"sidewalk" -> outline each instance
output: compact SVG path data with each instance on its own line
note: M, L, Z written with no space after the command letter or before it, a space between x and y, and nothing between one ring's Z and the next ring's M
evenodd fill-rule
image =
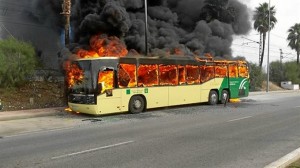
M0 121L6 121L13 120L24 119L38 117L51 116L56 115L63 112L66 107L54 107L56 108L52 108L34 109L28 110L10 111L0 111Z

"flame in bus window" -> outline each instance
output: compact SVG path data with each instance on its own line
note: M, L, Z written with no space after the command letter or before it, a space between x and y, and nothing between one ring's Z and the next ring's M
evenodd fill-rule
M118 83L120 88L131 87L135 87L136 85L136 65L130 64L121 64L119 67L118 79Z
M229 77L237 77L238 71L237 65L235 64L233 65L229 65Z
M79 83L83 82L84 77L83 70L79 68L77 64L72 64L68 61L65 66L66 68L67 83L68 87L69 88L73 87L76 84L81 84Z
M219 77L224 78L222 77L227 77L227 66L223 65L217 65L215 68L215 77Z
M214 66L209 66L203 65L205 66L200 66L201 76L201 83L203 83L210 80L211 78L212 80L215 76L214 70Z
M239 67L239 76L242 77L246 77L247 78L249 76L247 66L244 64L240 64Z
M144 86L153 86L158 85L158 66L156 65L140 65L138 68L138 85L139 87Z
M186 68L187 73L186 78L186 82L189 84L196 84L200 83L199 67L197 66L187 65Z
M179 65L178 68L178 72L179 78L178 76L179 83L180 85L185 84L186 84L186 70L185 66L183 66Z
M102 83L100 84L102 84L102 89L101 93L103 93L107 90L109 89L113 89L114 87L114 71L101 71L100 73L99 71L98 78L98 84Z
M178 79L177 66L175 65L160 65L159 68L160 75L159 76L160 81L160 85L177 85L178 83Z

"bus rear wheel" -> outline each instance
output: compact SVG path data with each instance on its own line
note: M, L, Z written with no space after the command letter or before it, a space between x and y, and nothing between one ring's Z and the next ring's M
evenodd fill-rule
M229 92L227 90L223 90L221 94L221 104L224 104L228 102L229 98Z
M135 113L139 113L143 111L144 111L145 105L145 100L140 96L134 96L130 99L129 104L129 112L135 114Z
M215 90L211 90L209 94L209 98L208 103L211 105L216 105L218 102L218 94Z

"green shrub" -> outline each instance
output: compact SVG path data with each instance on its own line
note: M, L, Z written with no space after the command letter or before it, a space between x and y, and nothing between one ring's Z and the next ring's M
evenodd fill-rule
M289 81L293 81L291 82L295 84L300 84L300 68L299 63L298 65L296 61L292 62L286 62L284 65L285 72L284 70L284 72L285 80Z
M37 59L34 48L31 44L21 41L19 41L14 38L9 38L4 40L0 40L0 87L15 87L21 85L26 81L26 77L31 76L37 64Z
M285 69L285 68L284 64L280 63L280 61L274 61L276 62L271 62L270 65L270 81L271 81L277 84L278 85L280 85L281 82L285 80L286 80L286 76L284 75Z
M250 71L250 91L257 91L261 90L262 84L264 79L264 75L262 71L261 67L256 64L253 63L249 63Z

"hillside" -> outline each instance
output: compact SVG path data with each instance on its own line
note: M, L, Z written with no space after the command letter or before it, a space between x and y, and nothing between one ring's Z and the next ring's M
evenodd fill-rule
M64 87L62 81L61 83L57 82L56 83L52 82L30 82L25 85L17 89L4 89L0 88L0 97L1 101L4 106L3 110L1 111L12 111L17 110L34 109L44 108L57 107L66 106L65 100L64 97Z

